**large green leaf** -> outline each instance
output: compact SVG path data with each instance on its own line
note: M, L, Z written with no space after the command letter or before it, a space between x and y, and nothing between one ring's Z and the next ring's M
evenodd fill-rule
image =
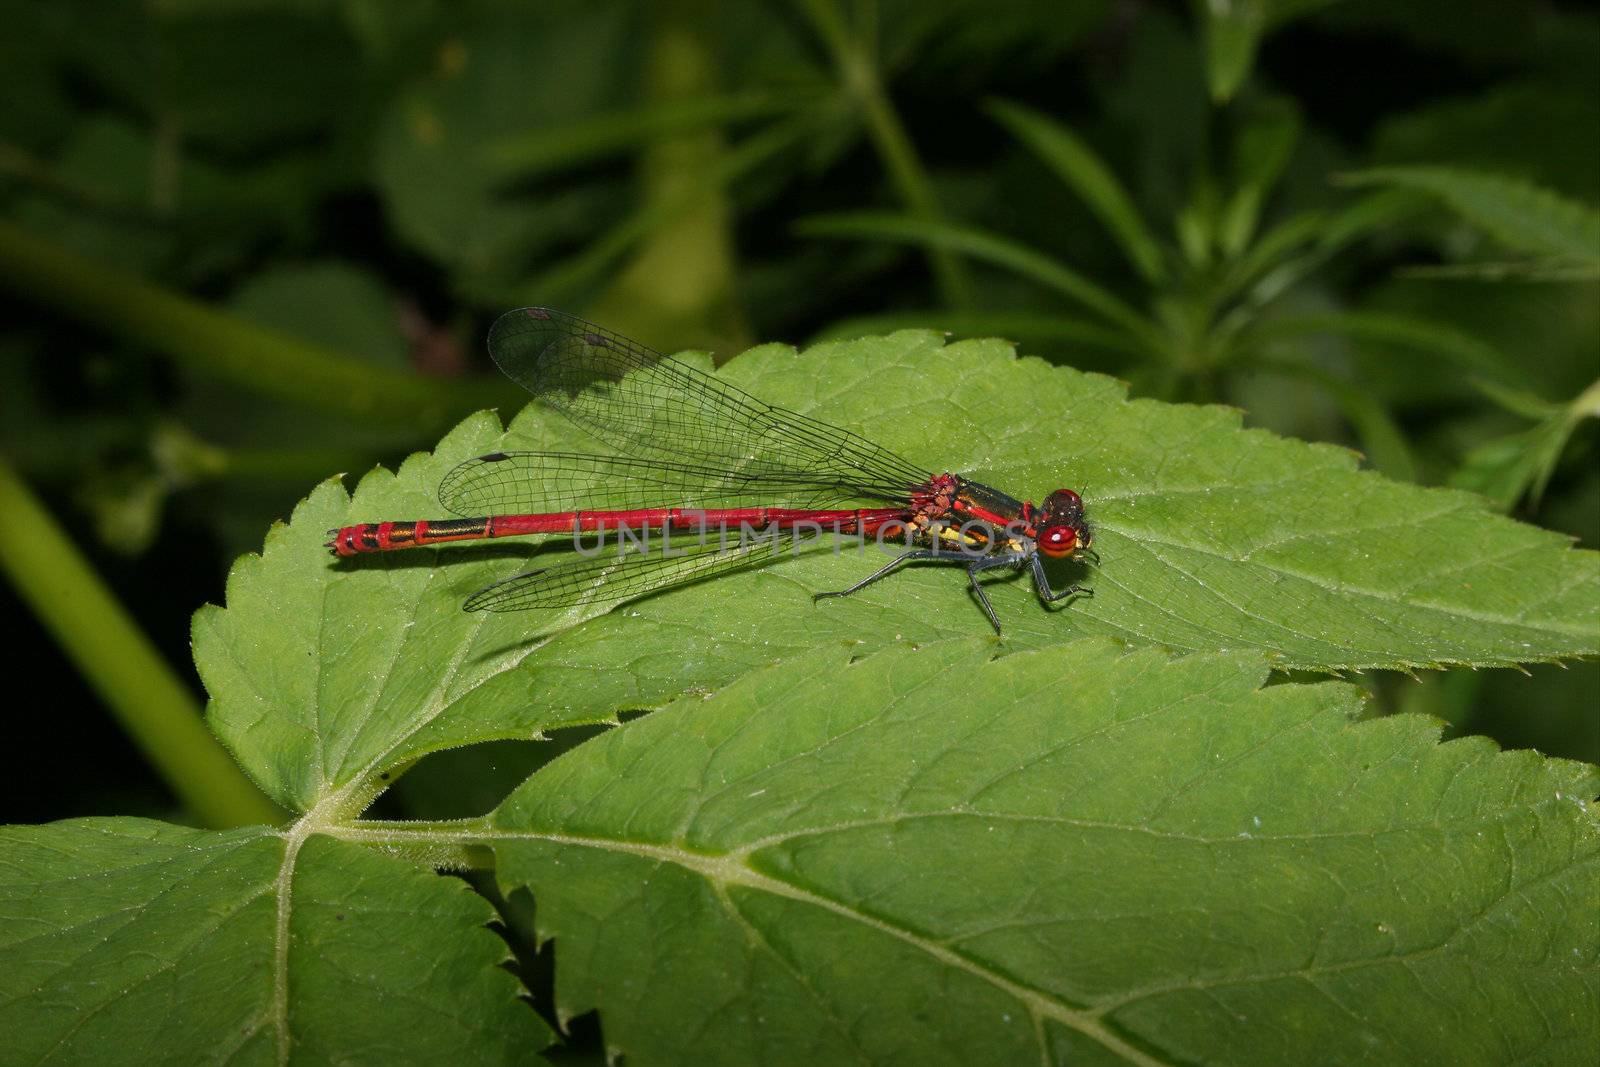
M972 640L921 649L898 646L857 662L851 649L830 646L615 730L550 764L496 810L482 831L497 852L501 882L534 890L541 936L556 938L558 1014L599 1010L608 1045L633 1064L1016 1063L1592 1062L1600 1048L1600 825L1587 802L1600 780L1593 767L1496 750L1478 739L1437 746L1437 726L1417 715L1357 723L1358 692L1345 684L1259 688L1268 673L1255 656L1124 653L1100 639L1005 657Z
M485 927L494 911L462 883L332 838L254 828L224 833L197 831L131 818L85 820L0 830L0 1019L5 1062L38 1064L281 1063L310 1063L533 1062L553 1035L519 998L516 979L497 965L508 956L505 943Z
M1324 670L1445 663L1498 664L1552 659L1600 651L1600 554L1571 550L1566 538L1491 514L1478 496L1415 488L1357 471L1354 454L1241 429L1237 411L1128 400L1117 382L1015 358L1000 341L944 343L933 333L910 331L808 350L766 345L728 364L721 373L764 398L868 433L932 470L954 469L1034 499L1063 484L1082 490L1102 562L1098 569L1058 573L1057 583L1080 577L1096 594L1049 611L1020 579L989 583L1011 651L1102 633L1183 650L1257 649L1281 665ZM462 459L506 448L594 448L560 419L530 408L505 433L491 414L473 416L394 475L380 469L364 477L351 500L335 482L320 486L229 578L226 609L208 606L194 620L195 658L211 696L211 725L269 794L289 808L357 812L388 775L428 752L486 739L530 737L553 726L608 719L620 710L658 706L689 689L718 687L754 668L819 645L847 643L862 650L987 632L958 570L914 567L847 599L812 604L812 592L842 589L887 558L872 546L833 553L823 544L800 557L617 607L502 614L460 612L460 602L477 588L525 568L526 547L471 545L334 561L323 547L327 530L345 523L437 515L436 485ZM564 535L537 549L539 565L571 557Z

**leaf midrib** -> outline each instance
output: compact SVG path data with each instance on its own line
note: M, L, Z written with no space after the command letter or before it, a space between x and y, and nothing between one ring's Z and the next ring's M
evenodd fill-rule
M1087 1012L1071 1009L1047 995L910 930L750 868L744 850L715 854L698 853L667 846L535 831L509 831L478 825L459 833L429 832L394 832L394 828L378 830L361 827L331 827L323 831L342 839L366 843L401 840L457 844L466 841L534 842L592 848L678 866L707 880L721 893L729 886L738 886L814 906L875 929L999 989L1025 1007L1034 1019L1048 1018L1081 1033L1139 1067L1176 1067L1175 1063L1154 1057L1123 1040L1102 1023L1099 1011ZM1041 1047L1041 1055L1048 1056L1048 1049Z

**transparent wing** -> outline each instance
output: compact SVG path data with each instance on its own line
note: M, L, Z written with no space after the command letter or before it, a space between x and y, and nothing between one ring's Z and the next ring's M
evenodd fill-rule
M773 478L781 475L860 498L899 499L928 480L930 474L886 449L838 427L763 402L720 379L584 320L543 308L524 308L502 315L490 330L489 352L505 374L542 401L628 456Z
M487 586L470 597L463 606L468 610L512 611L536 608L564 608L582 605L617 602L769 560L794 546L794 533L785 532L773 537L764 537L741 544L734 536L725 550L715 538L703 546L686 545L686 554L649 553L632 551L619 555L613 548L598 556L582 558L543 569L525 572Z
M445 476L438 491L442 506L458 515L524 514L581 510L615 510L650 507L804 507L825 508L887 500L903 502L906 497L877 496L791 472L751 468L727 469L696 463L568 453L523 451L491 454L463 462Z

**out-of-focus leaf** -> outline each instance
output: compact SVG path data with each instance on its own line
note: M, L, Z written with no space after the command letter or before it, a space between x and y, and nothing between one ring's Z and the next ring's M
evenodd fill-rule
M1340 208L1329 216L1318 243L1325 252L1336 251L1369 234L1387 227L1416 212L1416 200L1413 195L1401 190L1387 190L1372 194L1368 194Z
M1589 84L1562 87L1544 81L1507 83L1495 80L1476 96L1428 103L1416 110L1386 116L1375 129L1370 161L1377 165L1443 165L1485 172L1517 174L1564 195L1591 202L1600 196L1600 98Z
M1543 53L1554 51L1555 40L1543 39L1547 34L1557 38L1594 37L1593 22L1575 9L1564 17L1561 9L1542 9L1533 5L1503 3L1498 0L1414 0L1400 5L1378 0L1344 0L1329 7L1316 21L1327 31L1358 37L1362 35L1394 38L1465 65L1498 70L1508 65L1543 59ZM1557 55L1547 65L1555 66L1567 56ZM1568 76L1582 77L1581 73L1568 71Z
M1579 262L1557 257L1524 261L1491 261L1442 265L1413 266L1402 268L1398 273L1410 277L1444 279L1469 279L1485 281L1517 280L1535 282L1583 282L1600 280L1600 262Z
M259 152L283 140L316 136L331 138L361 116L362 79L366 69L337 5L320 3L291 5L164 3L148 7L137 5L56 5L67 22L60 37L79 74L123 101L132 102L150 122L169 120L182 127L184 137L233 153Z
M1068 186L1075 190L1117 240L1130 261L1148 281L1159 282L1165 274L1165 264L1162 250L1149 231L1120 181L1087 145L1070 130L1037 111L998 99L989 104L990 113L1036 153Z
M1596 382L1566 406L1550 405L1528 395L1490 387L1483 390L1508 409L1538 420L1534 426L1523 432L1483 442L1468 455L1450 483L1488 495L1502 511L1511 509L1526 493L1537 506L1575 430L1584 419L1600 418L1600 381Z
M1201 19L1206 52L1208 81L1213 101L1221 105L1232 99L1252 72L1257 51L1265 35L1284 24L1334 2L1334 0L1193 0Z
M1524 181L1485 173L1445 167L1386 167L1352 173L1342 178L1347 184L1390 185L1418 190L1441 198L1471 223L1485 231L1507 248L1561 263L1600 270L1600 211Z
M1531 392L1480 379L1473 383L1483 396L1502 409L1529 419L1540 420L1562 413L1562 406L1548 401Z
M1416 481L1417 475L1416 464L1403 432L1391 414L1376 397L1343 378L1310 364L1280 360L1269 364L1268 369L1280 374L1303 378L1315 383L1338 406L1354 431L1373 469L1399 481Z
M1450 485L1480 493L1490 499L1500 511L1509 511L1526 493L1537 500L1555 467L1576 424L1567 418L1555 417L1544 420L1528 430L1481 443L1464 458L1462 465L1450 478Z
M252 278L234 294L230 306L235 313L270 328L275 328L336 349L373 364L399 368L409 366L408 348L400 327L396 298L373 275L343 262L324 262L277 266Z
M1251 72L1257 48L1267 25L1270 0L1197 0L1203 19L1203 33L1206 49L1208 80L1212 99L1219 104L1230 100Z
M1141 11L1138 29L1126 42L1126 55L1119 68L1119 77L1099 87L1104 94L1104 107L1114 129L1130 140L1134 147L1131 165L1117 168L1134 191L1134 198L1149 218L1175 219L1190 192L1191 176L1207 162L1207 135L1212 122L1208 99L1195 89L1206 82L1206 73L1193 31L1171 11L1153 7Z
M148 270L168 261L177 246L172 226L173 204L152 186L158 148L148 135L125 122L108 118L87 120L75 125L56 160L38 164L43 171L34 184L39 191L18 203L14 217L27 228L88 256L113 260L133 270Z
M1492 515L1474 495L1414 488L1356 471L1351 453L1240 429L1238 412L1128 400L1117 383L1021 359L992 340L944 346L935 334L912 332L794 351L773 344L730 362L721 373L764 398L841 425L860 427L930 470L955 470L1034 499L1063 484L1083 492L1101 565L1077 576L1097 595L1048 612L1021 581L989 583L1011 649L1029 649L1099 632L1180 649L1258 649L1283 666L1325 669L1461 662L1488 664L1551 659L1600 651L1600 555L1569 550L1565 538ZM876 549L821 544L799 557L620 605L518 613L461 612L466 595L527 566L527 546L463 545L335 562L323 546L328 529L352 523L438 514L437 484L462 459L503 450L601 448L563 422L530 407L506 432L490 415L473 416L394 475L379 470L363 478L352 499L335 483L321 485L268 540L263 555L240 559L229 579L226 608L206 607L195 616L194 645L214 728L267 793L291 809L359 802L389 774L428 752L482 740L527 738L560 725L607 720L621 710L654 707L691 688L713 688L773 659L842 640L861 650L980 633L985 624L956 572L916 567L848 598L812 605L811 593L844 588L884 559ZM535 549L536 567L572 559L567 537L552 537ZM575 507L591 494L573 485Z
M1001 266L1065 296L1122 328L1132 337L1155 344L1159 340L1150 324L1118 296L1052 257L1003 236L971 227L942 221L880 212L857 212L808 217L796 223L796 231L803 236L839 237L896 241L948 249Z
M806 98L785 99L769 93L749 93L740 95L668 101L610 115L586 116L568 123L521 132L490 141L483 149L485 165L505 179L521 178L576 165L633 149L654 138L766 116L799 107Z
M533 1063L554 1035L518 997L518 982L498 965L508 957L505 944L487 928L494 911L463 884L357 846L322 837L253 828L218 834L129 818L106 818L0 829L0 1023L9 1059L19 1062L129 1064L216 1062L387 1064L397 1062Z
M503 188L505 171L487 162L489 146L554 125L571 124L608 106L629 74L626 65L632 10L620 3L566 3L531 6L472 6L440 49L436 69L429 78L394 97L379 127L375 149L375 180L394 227L405 240L451 268L469 291L512 284L530 259L565 239L583 239L604 215L597 210L621 196L622 184L597 177L580 186L509 192Z
M968 0L886 0L878 6L874 28L886 67L891 71L904 67L962 86L980 87L1002 73L1014 76L1018 70L1030 70L1062 58L1103 22L1114 6L1106 0L1085 0L1065 5L1052 0L1017 0L988 7L977 19Z
M1281 316L1264 320L1251 332L1261 339L1319 333L1333 333L1365 341L1379 341L1417 350L1441 358L1461 371L1499 382L1520 384L1527 381L1522 369L1493 347L1444 323L1386 312L1345 311Z
M1344 684L1259 688L1267 673L1252 656L1202 655L1177 659L1094 640L1004 657L971 640L876 653L829 646L616 729L552 763L509 798L484 825L502 885L534 891L539 935L556 939L558 1015L599 1011L608 1046L639 1065L696 1062L806 1064L1467 1062L1537 1058L1582 1063L1600 1049L1600 929L1587 918L1600 903L1600 827L1587 800L1600 784L1594 768L1466 741L1437 745L1438 726L1416 715L1354 723L1359 695Z
M1256 293L1256 303L1264 303L1302 275L1303 271L1296 269L1295 254L1319 241L1326 234L1328 222L1322 212L1303 212L1285 219L1261 235L1260 239L1229 262L1215 288L1215 299L1231 299L1252 290ZM1225 231L1218 234L1219 241L1227 239ZM1233 224L1224 219L1223 227Z
M1397 274L1364 292L1360 305L1363 312L1434 322L1498 354L1498 359L1513 372L1508 376L1473 372L1472 376L1438 375L1430 362L1416 360L1397 344L1383 346L1382 359L1363 364L1363 381L1392 394L1425 398L1460 397L1473 406L1480 402L1462 387L1472 388L1472 378L1484 377L1501 384L1548 397L1573 397L1596 378L1596 338L1600 336L1600 306L1593 283L1482 285L1403 277Z
M808 122L802 119L778 123L749 137L732 149L722 154L714 167L707 170L691 188L641 205L607 230L591 239L581 252L550 267L511 293L513 303L568 300L597 280L640 242L700 205L708 192L719 190L772 161L791 149L807 131Z
M1288 163L1301 134L1299 115L1291 108L1279 106L1257 116L1241 130L1234 148L1234 194L1223 212L1218 235L1219 245L1225 255L1236 256L1246 247L1255 232L1264 201L1278 181Z
M365 67L335 5L299 5L295 7L228 5L224 8L173 4L169 16L163 18L161 5L151 10L159 19L160 59L156 67L160 108L173 111L189 135L236 149L257 149L276 140L325 133L359 114L360 80Z
M1221 211L1220 194L1213 179L1203 171L1195 177L1187 199L1177 213L1174 224L1178 244L1190 266L1198 271L1208 270L1212 266Z

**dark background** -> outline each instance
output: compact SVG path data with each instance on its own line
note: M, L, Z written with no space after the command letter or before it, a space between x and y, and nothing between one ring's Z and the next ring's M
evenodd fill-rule
M486 400L518 401L489 379L483 331L498 310L537 301L577 311L659 348L709 347L725 358L748 345L913 324L1012 337L1029 353L1126 378L1137 395L1240 405L1252 425L1363 449L1391 476L1485 489L1516 516L1600 546L1600 485L1591 418L1536 464L1538 421L1440 356L1441 338L1466 337L1546 404L1566 405L1600 376L1600 289L1594 281L1442 271L1516 257L1444 204L1422 198L1302 272L1283 293L1241 308L1250 317L1356 312L1428 324L1430 342L1337 330L1294 338L1266 365L1254 354L1184 348L1137 357L1074 334L1082 311L1020 273L868 236L827 235L820 214L869 211L951 222L1042 250L1158 320L1212 273L1181 235L1228 200L1248 139L1281 137L1284 154L1261 199L1259 233L1309 212L1333 216L1364 194L1339 176L1386 163L1453 166L1519 178L1591 207L1600 202L1600 18L1591 4L1455 0L1235 3L1261 15L1256 62L1225 78L1207 51L1231 32L1179 3L466 3L333 1L109 3L4 3L0 99L0 458L22 474L168 662L201 694L188 659L189 614L222 598L227 567L324 476L396 461ZM186 817L13 586L0 582L8 678L5 822L117 813ZM1511 746L1600 759L1600 670L1587 665L1365 678L1383 711L1422 710ZM1072 131L1100 155L1180 268L1163 287L1141 279L1085 203L994 116L993 97L1025 104ZM431 381L446 419L432 422L393 409L357 414L343 397L295 397L274 358L216 359L246 323L270 328L376 374ZM493 762L421 770L408 805L436 812L428 784L472 782L479 811L530 757L502 747ZM220 312L213 336L186 347L177 324L190 307ZM69 256L56 274L37 269L38 249Z

